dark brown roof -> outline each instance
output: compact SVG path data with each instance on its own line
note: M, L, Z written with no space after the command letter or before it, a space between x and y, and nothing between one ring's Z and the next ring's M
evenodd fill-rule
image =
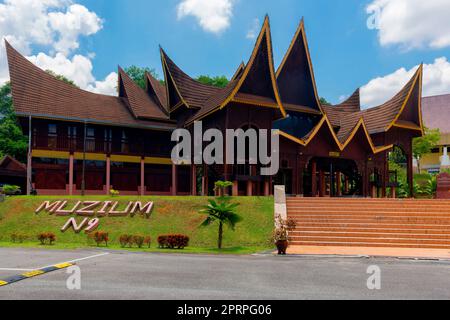
M415 74L405 86L391 99L382 105L362 111L351 112L351 110L356 110L359 103L359 91L355 92L349 99L342 104L337 106L322 106L323 109L333 126L339 129L337 136L341 142L347 141L353 130L362 118L365 126L370 135L388 131L393 125L406 126L419 131L422 127L420 121L403 116L403 114L414 114L408 109L413 109L420 113L420 103L422 67L420 67ZM415 92L417 96L412 95Z
M233 76L230 81L233 81L240 78L245 70L245 64L246 63L242 62L241 63Z
M340 127L341 125L340 120L344 117L349 113L356 113L361 111L360 98L360 89L357 89L347 100L338 105L333 106L329 105L322 104L322 109L327 115L330 121L334 127Z
M165 111L167 114L168 110L168 105L166 89L165 85L162 84L150 74L151 73L146 72L146 76L147 80L146 85L146 91L158 101L160 105Z
M14 158L8 155L5 155L0 161L0 168L12 171L16 171L21 172L26 171L26 165L20 162Z
M303 18L293 38L289 48L282 61L277 71L277 81L281 97L284 104L303 106L317 111L321 111L321 105L318 97L314 74L305 31L304 21Z
M186 122L189 124L194 121L199 120L215 111L225 107L230 102L236 102L264 106L268 105L278 107L284 117L286 114L280 98L273 62L272 45L270 27L268 16L266 16L264 23L253 50L252 54L241 75L239 75L234 79L224 88L218 90L205 101L198 112Z
M109 124L119 126L157 127L171 129L174 125L158 121L146 121L135 118L130 111L131 106L126 98L101 95L82 90L57 79L36 66L20 54L6 42L8 60L15 112L20 116L27 116L95 123Z
M130 110L136 118L143 119L158 119L167 120L170 118L160 109L162 108L158 105L158 101L153 100L148 94L131 79L123 69L119 67L119 94L120 96L128 99Z
M161 53L163 62L163 66L166 70L165 74L172 80L181 98L188 108L201 108L210 97L220 91L220 88L203 84L193 79L181 70L168 56L161 48ZM171 110L176 105L170 105Z

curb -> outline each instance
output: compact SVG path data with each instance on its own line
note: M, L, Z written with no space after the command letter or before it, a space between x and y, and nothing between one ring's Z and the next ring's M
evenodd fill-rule
M74 265L75 264L69 263L64 263L56 265L55 265L35 270L18 275L3 279L0 280L0 287L6 286L15 283L28 279L43 275L52 272L68 268Z

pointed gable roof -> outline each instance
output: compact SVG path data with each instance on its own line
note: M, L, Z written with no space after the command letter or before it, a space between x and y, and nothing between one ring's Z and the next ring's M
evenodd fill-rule
M203 84L198 81L193 79L179 68L169 57L161 47L161 54L167 87L168 92L167 94L170 111L173 111L183 103L188 108L200 109L209 98L220 90L220 88Z
M377 107L365 110L361 112L364 118L365 123L368 129L371 134L376 133L389 131L394 126L399 126L398 120L401 120L402 115L406 115L410 111L418 113L417 114L418 123L414 123L415 119L403 118L408 120L402 120L405 121L409 121L416 125L417 130L423 131L421 104L422 78L423 68L422 64L407 84L391 99L385 103Z
M241 75L239 77L240 69L227 86L218 90L216 93L210 96L202 107L200 111L188 120L187 124L197 121L214 112L224 108L231 102L235 102L240 103L280 109L283 118L287 115L280 98L274 67L271 36L269 19L266 15L263 25L248 63L245 65Z
M168 119L168 117L161 109L157 102L150 97L144 90L135 83L121 67L118 68L119 76L119 96L123 97L128 99L130 110L136 118L145 119Z
M245 70L245 66L244 62L241 62L241 63L233 76L230 81L231 82L240 78Z
M10 75L14 108L16 113L20 116L31 116L40 118L59 119L67 119L72 121L105 124L120 126L132 126L145 128L156 127L163 129L171 129L174 125L167 123L137 119L130 110L128 98L97 94L83 90L57 79L32 63L13 48L9 43L5 41Z
M146 81L146 90L149 95L155 99L167 114L168 111L166 86L159 81L149 73L147 72L145 73Z
M277 80L282 100L285 105L300 106L321 112L321 107L320 100L318 96L316 84L305 31L304 20L302 19L288 50L283 59L277 71Z
M378 147L374 145L373 141L370 135L364 122L363 118L359 118L355 125L348 131L346 135L336 135L334 131L331 123L325 114L322 119L313 130L304 137L300 139L284 132L280 131L279 134L284 137L305 147L309 146L319 134L320 132L324 132L330 135L332 139L338 148L341 152L346 150L350 144L354 142L355 138L359 136L364 135L364 140L367 144L373 154L376 154L387 150L392 149L393 145L383 146Z

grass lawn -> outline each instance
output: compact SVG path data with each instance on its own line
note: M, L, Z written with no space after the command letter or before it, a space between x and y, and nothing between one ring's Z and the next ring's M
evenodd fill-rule
M110 239L109 249L149 252L201 253L214 254L248 254L270 249L269 240L273 227L273 197L239 197L232 200L241 204L237 210L244 220L237 226L235 231L225 229L224 238L224 249L220 251L216 249L218 227L214 225L206 228L198 227L206 217L198 213L199 209L207 203L207 198L201 197L127 197L89 196L84 200L105 201L120 201L120 209L124 208L129 201L153 201L155 205L150 220L141 216L116 218L110 217L101 218L100 225L98 230L108 232ZM75 234L71 229L63 234L60 230L68 219L67 217L57 217L44 212L36 216L35 211L44 200L59 200L63 197L48 197L13 197L0 204L0 247L31 247L42 248L36 237L39 232L52 232L56 234L57 240L55 246L45 246L45 248L62 249L71 249L91 247L96 248L95 244L89 242L85 233ZM157 248L157 236L172 233L189 235L190 239L189 247L183 250L162 250ZM121 234L149 235L152 239L152 245L150 249L122 249L119 243L119 238ZM22 244L11 243L11 234L16 232L26 235L30 239ZM64 197L71 204L84 199L80 197ZM76 220L81 221L81 217Z

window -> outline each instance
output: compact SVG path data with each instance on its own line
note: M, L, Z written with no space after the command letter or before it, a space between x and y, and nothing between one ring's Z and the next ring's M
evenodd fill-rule
M51 149L56 149L57 145L57 125L55 124L48 124L48 148Z
M121 152L124 153L129 153L129 149L128 138L127 132L124 130L122 130L121 143Z
M113 135L112 133L112 129L105 129L104 132L105 150L107 152L111 152L112 137Z
M440 148L433 148L431 151L431 153L435 154L440 153Z
M86 130L86 151L89 152L94 152L95 150L95 129L91 127L88 127Z
M73 126L68 126L68 138L70 146L70 149L75 150L76 150L77 146L77 127Z

